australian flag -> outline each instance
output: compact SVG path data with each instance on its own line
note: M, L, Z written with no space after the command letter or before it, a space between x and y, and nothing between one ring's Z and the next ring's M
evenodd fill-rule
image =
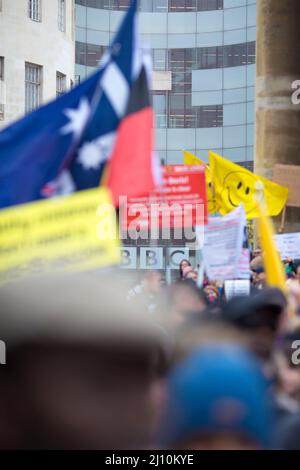
M103 170L114 153L120 124L124 119L133 100L132 93L137 90L136 84L145 76L145 68L143 58L137 45L136 10L138 0L133 0L127 13L113 42L104 55L100 69L84 82L61 97L30 114L0 132L0 208L7 207L53 196L67 194L80 190L96 187L100 184ZM154 188L154 172L152 176L152 138L150 137L153 122L147 131L147 140L143 134L137 140L151 142L141 153L134 152L128 156L131 160L130 171L131 182L133 177L132 169L144 173L146 168L151 168L151 173L144 175L144 185L141 192L146 193ZM118 161L121 165L121 175L126 174L128 150L124 154L124 158ZM111 186L118 187L118 181L114 179ZM126 184L122 179L122 184L126 196ZM134 141L129 144L134 148ZM135 154L140 157L135 161Z

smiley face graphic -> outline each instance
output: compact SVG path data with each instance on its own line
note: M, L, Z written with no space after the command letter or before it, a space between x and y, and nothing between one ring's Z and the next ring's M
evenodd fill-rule
M257 209L258 205L258 201L255 197L258 193L258 183L261 183L255 176L243 171L229 172L224 179L223 183L223 187L221 195L223 201L226 206L230 211L234 209L243 203L245 208L245 212L248 214ZM262 186L264 184L261 182Z

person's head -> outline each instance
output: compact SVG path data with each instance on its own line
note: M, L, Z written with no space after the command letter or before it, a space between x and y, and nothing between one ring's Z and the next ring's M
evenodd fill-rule
M185 259L181 260L181 261L179 265L179 270L180 278L183 278L183 269L187 267L191 266L191 264L189 260Z
M252 294L248 297L234 297L223 306L223 319L233 324L244 331L246 331L250 338L250 342L254 351L262 358L267 359L271 354L275 339L281 327L287 303L286 299L283 293L277 289L269 288Z
M121 287L116 291L114 284L90 274L64 275L39 277L0 287L1 309L0 330L7 347L7 363L0 371L0 397L2 410L0 424L0 448L5 449L90 449L139 448L149 445L152 416L150 392L158 357L159 332L140 306L126 303Z
M215 285L211 284L208 284L204 289L205 293L207 296L208 300L210 303L214 303L218 298L219 294L218 289Z
M259 268L256 270L255 283L256 287L261 290L262 289L266 287L266 274L264 270L264 268Z
M173 325L177 326L181 324L189 318L191 314L194 314L194 312L202 312L207 306L207 300L202 290L198 288L193 280L188 279L184 281L179 281L170 286L168 292L169 302L169 306L171 321Z
M154 294L156 294L160 292L165 282L164 278L161 272L154 270L149 270L146 274L144 278L145 285L148 291Z
M212 344L193 351L190 356L174 367L167 379L167 399L164 412L162 417L160 439L161 447L167 449L203 450L208 449L216 450L239 449L252 449L263 448L268 445L269 437L272 427L272 411L270 405L270 398L267 394L268 386L257 362L250 354L240 347L225 345Z
M253 258L258 258L256 257L261 256L262 252L260 248L256 248L253 252Z
M192 266L185 266L187 267L183 267L182 270L182 275L181 280L187 279L186 278L186 276L191 272L193 272L193 270Z

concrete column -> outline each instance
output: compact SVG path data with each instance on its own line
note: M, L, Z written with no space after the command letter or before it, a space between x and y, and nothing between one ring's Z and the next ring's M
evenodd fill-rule
M257 0L257 69L256 92L256 126L255 159L255 172L272 180L274 166L276 163L300 165L300 105L292 104L292 83L296 80L300 80L300 0ZM287 212L286 231L300 230L300 209L289 208Z

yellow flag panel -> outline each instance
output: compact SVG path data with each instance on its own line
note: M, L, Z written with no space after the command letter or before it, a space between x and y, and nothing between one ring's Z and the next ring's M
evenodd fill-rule
M78 270L94 269L120 262L120 254L116 218L109 191L104 187L90 190L78 192L70 196L64 197L22 205L0 211L0 280L7 280L34 272L40 272L59 269Z
M288 188L281 186L262 177L256 175L250 171L238 165L233 163L210 151L209 154L210 168L216 203L219 212L224 215L230 212L242 203L244 204L246 215L248 219L259 217L260 214L258 206L260 197L264 202L266 209L266 214L270 216L276 216L281 212L286 203L288 195Z

